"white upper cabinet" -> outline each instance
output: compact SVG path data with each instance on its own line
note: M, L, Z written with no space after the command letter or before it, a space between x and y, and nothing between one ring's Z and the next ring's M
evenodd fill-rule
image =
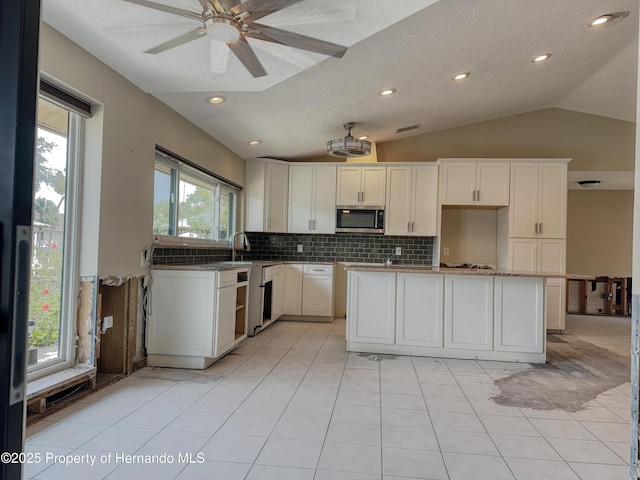
M335 233L336 209L336 166L290 165L289 170L289 206L288 233Z
M509 237L566 238L567 182L567 163L513 163L511 167L511 186L510 226Z
M250 231L287 233L288 218L287 214L288 198L288 188L289 184L288 177L289 166L283 163L259 161L248 161L246 168L246 186L245 191L246 213L245 230Z
M337 186L336 205L354 206L358 205L365 206L382 206L385 204L386 172L386 167L382 166L337 166Z
M436 236L437 227L437 207L438 165L427 165L425 166L409 166L387 167L387 187L385 223L385 235L393 235Z
M562 239L511 238L509 240L509 252L508 269L515 271L521 271L557 273L565 273L566 240Z
M450 161L450 159L441 159L441 205L468 205L509 206L509 162L470 162Z

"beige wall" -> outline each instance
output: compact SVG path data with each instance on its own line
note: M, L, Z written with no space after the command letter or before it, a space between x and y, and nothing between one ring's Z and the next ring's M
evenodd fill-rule
M614 276L632 276L633 191L592 191L570 190L568 199L567 248L567 272Z
M216 140L150 95L145 93L107 66L47 25L42 23L40 38L40 68L45 76L92 99L99 105L93 118L87 121L84 198L82 229L81 275L120 276L146 274L148 269L140 267L140 252L151 245L152 229L154 153L157 144L237 184L244 185L245 162Z
M464 263L497 265L497 210L452 208L444 208L442 214L442 225L440 247L440 259L442 263ZM449 256L444 256L444 248L449 248Z

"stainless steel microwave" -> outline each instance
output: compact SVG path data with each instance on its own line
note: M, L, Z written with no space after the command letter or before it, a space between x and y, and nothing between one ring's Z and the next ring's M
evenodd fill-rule
M336 232L374 233L384 234L384 206L363 207L361 206L337 206L336 223Z

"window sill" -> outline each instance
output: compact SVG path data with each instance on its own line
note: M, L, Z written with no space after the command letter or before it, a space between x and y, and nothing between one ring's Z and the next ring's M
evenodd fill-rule
M230 241L224 241L205 239L201 239L185 237L180 237L169 235L157 235L153 235L153 245L159 247L166 246L170 247L174 246L195 247L229 249L231 248Z
M46 396L65 388L65 386L81 381L90 379L96 375L96 368L91 366L83 365L76 365L76 366L45 376L36 380L30 381L27 384L26 400L29 401L42 396Z

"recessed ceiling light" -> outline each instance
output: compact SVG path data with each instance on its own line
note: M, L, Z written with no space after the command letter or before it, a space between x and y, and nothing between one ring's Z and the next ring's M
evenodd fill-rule
M255 139L248 142L248 144L252 146L253 146L257 145L261 143L261 140Z
M363 135L359 137L358 136L358 140L365 140L369 138L369 135Z
M622 19L626 18L630 12L628 11L622 11L618 12L604 14L599 16L590 21L588 24L591 27L595 27L604 25L610 23L615 20Z
M469 77L471 73L467 72L463 72L455 75L451 78L454 81L458 81L463 80Z
M394 88L390 88L384 90L379 93L380 96L388 96L393 94L396 93L396 89Z
M602 25L609 22L613 19L613 15L606 14L608 15L602 15L596 18L589 22L589 26L597 26Z
M535 63L539 63L544 61L550 58L552 54L548 53L544 53L544 54L539 55L532 59L532 62Z
M206 99L206 102L213 105L223 104L226 100L225 96L213 95L215 96L211 96Z

